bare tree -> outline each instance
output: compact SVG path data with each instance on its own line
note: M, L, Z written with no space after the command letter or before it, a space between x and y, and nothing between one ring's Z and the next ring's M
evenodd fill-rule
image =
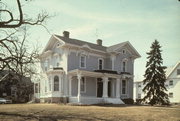
M38 14L36 19L28 18L23 12L22 5L20 0L13 0L17 2L16 3L18 9L17 10L19 14L19 18L15 18L15 12L10 11L6 5L3 2L3 0L0 0L0 15L5 13L7 17L0 16L0 33L2 33L0 36L0 70L8 69L18 73L18 74L23 75L27 75L31 73L33 73L33 69L32 64L33 64L39 60L37 59L38 53L38 49L36 48L30 52L29 50L30 50L25 43L27 38L26 26L29 25L31 26L40 25L46 28L43 23L46 22L44 21L50 17L46 12L45 12ZM9 18L8 20L5 18ZM6 6L7 7L4 7L2 6Z

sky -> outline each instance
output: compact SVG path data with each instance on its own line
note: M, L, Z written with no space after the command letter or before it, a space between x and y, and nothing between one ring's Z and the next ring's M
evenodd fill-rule
M135 81L139 81L143 80L143 76L145 72L145 67L147 60L146 58L147 56L146 52L148 52L153 41L157 39L162 47L162 56L164 60L163 66L164 65L168 67L175 65L180 59L180 2L177 0L111 0L33 0L29 2L23 2L23 9L25 13L29 16L35 17L39 12L46 11L48 14L54 16L47 20L45 25L49 29L50 34L42 27L33 27L30 31L30 38L33 43L39 42L44 48L52 34L57 34L62 35L62 32L65 30L70 32L70 37L82 40L89 42L96 43L96 39L103 39L103 46L109 46L120 43L125 41L129 41L135 48L139 53L142 57L135 60L134 71ZM8 5L13 7L10 8L15 11L17 9L15 0L12 3L12 0L7 0Z

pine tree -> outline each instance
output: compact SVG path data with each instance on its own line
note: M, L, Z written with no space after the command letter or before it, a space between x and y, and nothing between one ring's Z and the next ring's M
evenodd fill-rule
M167 88L166 90L165 83L166 79L165 72L166 67L161 65L164 63L161 55L162 50L160 49L161 47L158 41L156 40L152 43L150 52L147 53L148 57L147 58L148 60L146 66L146 70L144 75L145 79L144 78L143 82L145 86L143 89L143 92L145 92L145 95L143 99L144 102L147 102L152 105L157 104L163 105L165 104L169 104L169 101L168 94L166 94Z

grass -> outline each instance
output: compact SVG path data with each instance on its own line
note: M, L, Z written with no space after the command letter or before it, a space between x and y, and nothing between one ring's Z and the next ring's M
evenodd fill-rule
M180 106L168 107L162 107L140 106L123 106L118 105L114 106L115 105L99 106L75 106L55 104L9 104L5 105L0 105L0 121L7 121L11 120L18 121L58 121L63 120L67 121L68 120L74 121L83 120L96 120L107 121L116 120L114 121L120 120L125 121L123 120L134 121L145 120L150 121L154 120L161 121L180 121Z

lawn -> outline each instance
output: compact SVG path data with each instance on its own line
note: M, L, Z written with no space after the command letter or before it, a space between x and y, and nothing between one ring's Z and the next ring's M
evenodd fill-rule
M180 106L162 107L140 106L123 106L118 105L114 106L115 105L99 106L75 106L55 104L10 104L6 105L0 105L0 121L11 121L11 119L17 121L47 121L72 120L70 121L85 120L100 120L104 121L119 120L137 121L142 120L146 120L150 121L154 120L161 121L167 120L168 121L180 121Z

